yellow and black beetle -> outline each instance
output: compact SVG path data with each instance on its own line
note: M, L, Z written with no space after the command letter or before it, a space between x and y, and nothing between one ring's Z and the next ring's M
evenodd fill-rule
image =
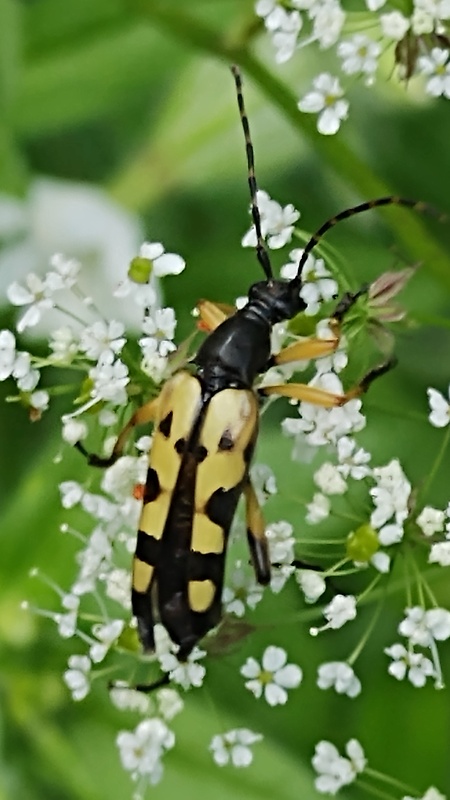
M88 454L80 442L76 447L96 466L109 466L121 455L126 438L134 426L153 421L154 431L134 559L132 587L132 608L137 620L140 639L145 650L154 650L154 623L160 621L179 648L178 659L185 660L199 640L219 623L227 541L231 525L240 496L245 497L248 544L257 581L266 585L270 579L270 562L263 518L248 474L258 432L260 397L275 394L310 402L326 407L341 405L364 391L375 377L390 368L387 363L372 370L355 388L343 395L335 395L307 385L292 383L254 388L259 376L271 366L328 355L336 349L339 341L339 328L342 317L363 291L346 295L337 307L332 324L333 335L329 340L309 339L294 343L275 355L271 355L270 341L273 325L293 317L306 307L300 294L303 267L309 254L323 234L340 220L375 207L394 203L421 209L423 204L402 198L384 197L346 210L326 222L309 241L300 260L296 276L289 281L274 278L261 230L254 165L254 157L247 116L245 112L239 68L233 68L240 113L245 136L252 215L257 238L257 256L266 278L250 286L247 304L229 317L218 304L201 301L198 307L202 325L209 333L192 360L190 368L181 370L166 382L159 396L139 409L132 417L120 435L109 459Z

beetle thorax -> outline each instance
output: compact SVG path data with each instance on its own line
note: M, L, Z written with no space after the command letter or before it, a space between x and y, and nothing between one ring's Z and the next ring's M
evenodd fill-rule
M276 323L293 316L306 306L299 296L298 288L293 289L291 283L279 280L257 282L250 287L248 304L228 318L212 332L201 346L194 360L198 368L198 375L210 391L214 392L227 387L233 388L251 388L259 374L267 370L270 357L270 342L272 327Z

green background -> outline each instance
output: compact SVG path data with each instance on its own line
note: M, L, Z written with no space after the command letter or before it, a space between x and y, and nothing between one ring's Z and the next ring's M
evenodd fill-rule
M269 41L255 31L252 3L245 0L191 0L190 4L167 0L77 0L72 4L59 0L0 0L0 191L24 196L34 175L47 175L100 185L126 207L142 215L147 236L185 257L189 266L181 277L165 281L166 301L178 310L180 338L190 330L190 310L200 296L230 303L260 276L253 254L239 245L249 223L244 151L229 63L241 63L261 186L283 204L292 202L302 211L301 226L312 231L334 212L370 197L393 193L424 199L448 211L450 107L447 101L423 102L414 84L407 90L387 83L392 66L388 60L376 91L354 88L350 118L335 138L319 137L314 119L298 114L295 103L316 73L329 67L328 57L303 51L281 69L274 66ZM316 690L315 671L321 661L345 658L369 623L372 609L365 609L356 624L314 640L307 633L315 615L303 612L301 623L281 624L304 608L298 590L290 585L281 596L266 598L253 619L271 623L232 653L209 661L207 688L189 696L186 711L176 720L177 746L167 757L165 781L151 792L155 798L195 798L201 791L219 798L316 798L309 765L315 742L326 737L341 746L354 735L362 741L372 767L390 773L424 791L431 783L450 794L450 705L447 692L436 692L431 685L420 691L387 676L383 647L392 643L405 600L402 591L389 597L369 644L355 666L364 690L354 701ZM56 609L54 596L27 576L35 564L66 588L74 576L74 547L57 530L67 516L59 509L57 483L64 478L86 478L86 466L73 454L65 455L62 466L51 462L59 448L58 407L46 414L39 425L29 425L20 408L1 405L0 636L0 800L120 800L131 795L130 781L120 766L114 743L117 729L134 726L136 719L113 711L101 681L82 704L73 704L60 677L74 643L61 641L51 622L27 615L18 608L24 597ZM446 391L449 379L449 338L450 242L447 227L395 208L342 226L333 236L353 288L395 265L422 262L421 269L401 297L417 324L397 338L398 368L371 390L367 402L370 424L359 440L373 451L376 464L398 456L415 486L428 474L444 435L427 423L426 386ZM301 552L301 535L311 538L317 530L303 525L303 508L294 500L312 495L311 468L302 463L285 470L290 447L278 430L287 407L279 404L265 417L258 458L274 467L282 492L267 514L293 520ZM270 709L245 691L237 670L249 653L258 656L269 641L284 646L306 673L302 687L293 693L286 708ZM206 749L211 736L222 728L244 726L264 733L264 743L256 747L254 765L244 772L216 768ZM425 501L444 507L448 501L448 458ZM434 573L433 589L444 607L450 599L446 569ZM444 675L450 679L450 656L446 644L441 647ZM350 789L347 796L367 798L366 789ZM3 310L2 325L12 324L11 312Z

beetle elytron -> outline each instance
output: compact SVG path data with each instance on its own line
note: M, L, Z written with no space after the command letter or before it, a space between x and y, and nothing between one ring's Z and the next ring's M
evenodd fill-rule
M346 295L336 309L332 339L328 340L309 339L294 343L274 356L270 351L270 334L274 324L291 318L306 307L299 294L302 284L302 270L308 255L325 232L340 220L374 207L396 203L421 209L421 204L402 198L387 197L368 202L342 212L324 224L308 243L300 260L296 276L290 282L274 278L261 230L254 165L254 155L244 103L239 68L231 68L235 79L240 114L245 137L252 216L257 238L257 257L266 278L250 286L248 304L229 317L218 305L205 301L198 303L202 325L209 333L191 363L191 368L180 371L167 381L158 397L145 405L134 414L120 435L110 458L103 458L87 453L80 442L77 446L95 466L110 466L121 454L126 438L135 425L154 422L154 435L145 487L133 568L132 609L137 619L139 636L145 650L154 650L154 623L160 621L179 648L178 659L185 660L199 640L220 622L225 558L228 535L239 497L245 495L248 544L257 581L266 585L270 579L270 563L263 519L249 475L249 468L258 432L259 395L277 394L330 407L343 404L365 390L373 379L389 367L385 364L371 371L356 388L339 396L302 384L291 383L254 389L257 378L271 366L331 354L339 343L339 322L361 292Z

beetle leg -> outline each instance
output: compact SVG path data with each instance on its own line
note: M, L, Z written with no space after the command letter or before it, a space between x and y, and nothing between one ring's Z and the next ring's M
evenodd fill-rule
M270 582L270 560L267 540L265 534L265 525L264 520L254 487L248 478L243 490L246 504L246 514L247 536L252 562L258 583L265 585Z
M214 302L202 299L197 303L196 307L199 313L199 322L198 326L201 330L209 333L214 330L227 318L233 315L236 309L230 305L215 303Z
M271 365L278 365L303 360L314 359L333 354L336 350L338 346L340 338L337 332L333 331L333 338L329 339L308 338L294 343L286 347L271 358Z
M371 369L356 386L343 394L335 394L325 390L309 385L298 383L289 383L277 385L261 387L258 391L263 395L270 395L275 394L310 403L327 408L339 407L366 392L372 382L395 366L396 360L391 359Z
M93 453L89 453L81 442L76 442L74 446L86 457L90 465L100 467L108 467L115 463L121 456L126 442L130 434L134 427L154 421L157 412L159 397L156 397L138 409L132 416L119 435L110 456L106 457L99 456Z
M341 336L341 324L344 317L360 297L368 292L369 286L365 285L355 292L348 292L344 294L336 307L329 324L332 336L328 339L319 339L315 337L310 337L294 343L288 346L273 356L270 361L270 366L284 364L300 360L308 360L330 355L335 352L339 344Z

